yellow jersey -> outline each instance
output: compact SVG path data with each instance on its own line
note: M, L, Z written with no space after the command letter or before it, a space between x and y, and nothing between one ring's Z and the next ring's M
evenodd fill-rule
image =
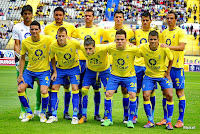
M123 50L118 50L116 46L116 43L111 43L111 44L108 48L108 53L113 57L112 64L111 74L116 75L114 76L125 77L130 77L135 76L134 62L135 56L140 57L141 55L141 54L138 47L135 46L131 47L127 44L126 43L126 48Z
M87 55L85 50L84 45L81 45L80 49L82 50L84 55L85 55L87 59L86 63L88 68L93 71L98 72L104 71L108 69L110 66L109 62L108 61L108 45L106 44L107 45L103 44L96 44L95 46L95 50L94 54L90 55Z
M57 42L57 41L52 42L52 44L50 46L50 57L51 59L55 57L56 55L57 59L57 68L64 69L70 69L79 65L79 62L77 52L76 54L77 49L80 49L80 42L78 40L71 38L73 39L66 39L66 45L64 46L59 46Z
M169 28L163 31L162 35L163 41L163 43L165 43L170 46L179 46L179 43L187 43L186 32L182 29L178 27L176 27L172 30L169 30ZM173 54L174 58L174 61L172 66L176 68L183 68L184 66L184 51L177 51L171 50Z
M148 37L150 32L156 29L151 28L151 29L147 31L143 31L142 29L139 29L135 31L135 38L134 42L137 44L135 45L139 47L141 44L146 43L148 43ZM135 59L135 63L133 63L137 66L145 66L144 59L143 57L138 58L137 56ZM159 42L163 41L162 40L162 35L160 31L159 30L155 30L159 33Z
M160 47L160 43L159 45L157 49L157 50L154 51L150 49L149 44L150 43L144 43L146 44L141 44L140 48L139 49L141 53L144 58L144 60L146 67L145 75L149 76L150 77L159 78L163 78L166 70L167 70L167 68L165 64L166 56L169 60L173 60L173 55L170 50L169 48L164 48Z
M79 38L83 40L88 37L91 37L95 42L95 44L100 44L101 37L103 37L104 31L104 29L100 27L98 27L94 25L93 26L88 28L84 26L77 28L73 34L72 37L77 38ZM86 60L86 58L81 50L78 50L79 60Z
M55 39L57 39L57 30L61 27L62 27L66 28L67 32L67 35L70 37L72 37L72 34L75 30L75 26L72 24L65 22L64 21L62 25L56 25L56 23L54 20L53 23L50 24L45 27L44 30L45 35L49 35L53 37Z
M27 70L35 72L41 72L45 71L50 70L49 61L49 47L52 42L53 42L53 38L51 36L45 35L40 34L40 40L36 42L33 42L31 38L31 36L23 40L22 41L22 45L21 49L20 54L23 55L27 52L28 52L29 64L28 62Z

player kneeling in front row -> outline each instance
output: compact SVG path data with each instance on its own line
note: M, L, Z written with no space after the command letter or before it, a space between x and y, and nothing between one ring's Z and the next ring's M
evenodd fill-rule
M80 47L87 59L87 66L85 74L83 79L82 96L83 107L82 110L82 116L79 122L79 123L83 123L87 121L87 113L88 97L88 93L90 86L94 86L93 87L94 90L99 92L100 90L100 79L104 86L105 89L107 84L107 79L109 78L110 72L110 65L108 59L108 46L110 45L100 44L95 44L95 41L91 38L86 38L84 42L84 47L82 44ZM102 122L103 119L101 119L100 115L96 115L95 114L94 118L98 118L96 117L98 116L99 120L97 120Z
M111 100L113 95L117 89L120 84L127 88L127 89L130 99L129 109L127 127L130 128L134 128L133 122L132 121L136 108L136 100L137 84L135 71L134 66L134 60L135 56L141 57L141 54L136 46L130 46L127 44L126 33L124 30L118 30L116 33L115 43L112 43L108 48L108 52L113 58L112 65L111 74L108 80L108 83L106 88L105 107L105 111L107 114L108 119L107 119L100 125L104 126L108 126L113 125L112 114L112 102Z
M53 42L50 46L50 53L51 61L53 69L53 73L51 77L51 80L53 80L52 84L51 99L51 103L52 117L51 115L46 123L52 123L58 120L57 118L58 98L58 93L60 86L64 84L65 80L68 76L70 78L70 82L72 87L72 91L73 97L72 96L73 111L73 115L72 119L71 124L78 124L77 111L78 111L79 99L79 91L78 87L80 79L79 61L76 52L76 50L80 48L80 43L78 40L74 39L68 39L67 32L67 31L64 27L60 27L57 32L57 40ZM56 66L55 56L56 54L57 60L57 64Z
M155 81L156 82L158 82L163 90L164 95L166 96L167 102L167 108L168 114L166 127L169 131L170 130L174 129L171 123L173 112L173 107L174 109L172 82L170 76L170 72L173 62L173 55L170 50L169 48L161 48L159 42L158 36L158 32L156 31L151 31L149 34L148 41L149 43L142 44L139 49L141 51L142 55L144 58L146 68L145 75L143 79L143 87L142 85L143 90L144 108L148 119L148 123L143 127L146 128L150 128L155 126L154 120L152 114L151 108L150 95L153 89ZM168 68L166 67L165 62L166 58L170 59L169 60Z
M48 88L50 84L50 79L49 52L49 46L51 43L53 39L49 36L43 35L40 34L41 30L40 25L37 21L33 21L30 25L30 30L31 36L27 38L22 41L22 45L20 53L21 54L20 67L20 73L18 79L19 86L18 87L18 94L20 101L25 108L25 109L27 113L25 118L20 121L25 122L26 122L32 119L33 119L34 115L29 105L29 101L25 92L26 88L31 87L29 88L33 88L34 80L36 78L40 79L39 80L42 99L42 108L40 116L40 122L46 122L46 118L45 113L47 108L49 95L48 92ZM23 74L23 71L25 63L25 53L28 52L29 63Z

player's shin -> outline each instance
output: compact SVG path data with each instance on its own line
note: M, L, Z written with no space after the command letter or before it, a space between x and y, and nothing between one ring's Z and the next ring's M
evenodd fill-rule
M164 114L164 119L167 119L167 112L166 101L166 97L167 96L163 95L163 99L162 102Z
M45 94L41 94L42 98L42 108L41 113L45 114L46 112L49 99L49 94L47 93Z
M154 122L152 117L151 110L151 104L150 100L146 101L143 101L145 112L148 119L148 121L152 122L153 123Z
M67 112L68 113L70 102L71 96L71 92L69 88L68 89L64 89L65 94L64 103L64 114Z
M105 97L105 111L107 115L108 119L110 119L111 123L112 121L112 97Z
M51 90L53 89L49 88L48 91L49 96L48 107L48 112L51 113L52 113L51 108Z
M171 122L173 114L174 104L173 100L172 102L167 101L167 110L168 114L167 119L167 123L170 122Z
M32 111L29 105L29 101L27 96L25 92L21 92L23 93L18 93L19 99L24 108L25 108L26 112L32 114Z
M132 121L135 114L136 107L137 103L136 102L136 98L132 99L130 99L129 110L129 117L128 121Z
M139 101L139 93L136 93L136 104L137 102L136 109L135 116L138 117L138 113Z
M72 91L72 96L73 110L73 117L77 117L78 108L79 104L79 90L74 90L76 91Z
M179 98L179 116L178 120L181 120L183 122L184 115L185 111L186 103L185 95L184 95L180 97Z
M83 105L82 110L82 115L86 117L87 117L87 113L88 99L88 90L90 89L82 88L82 107Z
M155 92L153 92L152 94L151 92L150 98L152 109L152 117L154 117L155 107L156 97L155 96Z
M59 101L58 96L58 92L60 91L56 90L52 90L51 95L51 107L52 115L56 117L57 117L57 110Z
M123 103L124 113L124 117L127 116L128 116L129 104L129 94L123 94L123 101L122 99Z
M99 115L99 111L101 98L100 89L95 89L94 92L95 95L94 96L95 110L94 116L95 115Z

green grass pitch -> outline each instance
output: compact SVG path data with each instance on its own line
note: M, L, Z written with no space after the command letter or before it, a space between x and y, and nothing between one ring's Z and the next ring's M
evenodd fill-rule
M109 127L101 127L100 122L94 121L94 111L93 92L91 88L89 92L88 111L88 122L83 124L73 125L70 124L70 121L63 119L63 88L61 88L59 94L59 98L58 119L59 121L51 124L41 123L39 121L39 117L36 117L31 121L23 123L19 120L20 106L19 100L17 94L17 83L16 72L15 67L0 67L0 133L5 134L9 133L14 134L19 133L21 134L26 133L36 134L40 133L44 134L57 133L72 133L76 134L81 133L94 133L98 134L102 133L107 134L116 133L114 134L121 133L125 134L134 133L140 133L138 134L147 133L151 134L154 133L184 133L193 133L195 134L200 133L200 95L200 72L185 72L186 84L185 90L186 100L186 107L185 116L184 120L185 126L195 127L195 129L191 129L187 130L182 128L176 128L172 131L165 130L165 126L156 126L153 128L147 129L142 127L147 123L147 119L144 111L142 97L142 93L140 93L140 100L138 113L139 115L138 123L136 124L134 129L126 128L126 125L122 123L123 117L122 94L119 88L118 93L114 94L113 101L113 117L114 125ZM163 118L162 101L162 96L160 88L156 90L156 102L155 115L154 119L156 123ZM32 110L34 111L35 105L35 98L36 84L33 90L29 89L27 92ZM178 100L174 91L174 112L172 122L174 126L176 122L178 117ZM104 107L103 101L104 99L103 89L101 91L102 96L101 99L100 113L103 117ZM69 110L71 116L72 114L72 106L70 103L70 108Z

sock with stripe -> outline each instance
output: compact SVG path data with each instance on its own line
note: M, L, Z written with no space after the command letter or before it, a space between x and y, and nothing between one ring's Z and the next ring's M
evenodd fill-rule
M154 123L151 112L151 104L150 100L148 101L143 101L145 112L148 119L148 121L152 122L153 123Z
M49 100L49 94L48 93L46 94L41 94L42 100L42 108L41 113L44 113L45 115L46 112Z
M112 121L112 100L111 102L112 97L108 97L110 98L106 97L105 100L105 111L107 115L108 119L110 119L111 123Z
M135 114L136 106L137 105L136 98L134 99L130 99L129 109L130 111L129 112L129 116L128 120L131 121L132 121Z
M166 101L166 97L167 96L163 95L163 101L162 99L163 109L164 115L164 119L167 119L167 110L166 103L167 99Z
M58 92L60 91L56 90L52 90L51 93L51 106L52 116L58 117L57 116L57 112L59 100L58 97Z
M136 93L136 103L137 103L136 107L135 116L138 117L138 113L139 101L139 93Z
M124 117L129 115L128 111L129 113L129 94L123 94L123 101L122 99L123 103L124 113Z
M21 93L18 93L19 99L21 103L25 109L27 113L33 114L31 109L29 105L29 100L25 92Z
M83 93L79 92L79 112L78 110L79 114L82 114L82 106L83 108L82 103L82 94Z
M48 107L48 112L51 113L52 113L51 108L51 90L53 90L49 88L48 91L49 96Z
M101 98L100 89L98 89L96 90L95 88L94 93L94 101L95 107L95 111L94 115L99 115L99 111Z
M180 97L179 98L179 116L178 120L181 120L183 122L184 115L185 111L186 103L185 95L184 95Z
M87 117L87 113L88 99L88 93L89 89L83 88L82 89L82 104L83 106L82 111L82 115L86 117Z
M168 114L167 119L167 123L170 122L171 122L173 114L174 104L174 102L170 102L168 101L166 102L167 106L167 110Z
M78 108L79 104L79 90L75 91L72 91L72 97L73 111L73 117L77 117Z
M152 108L152 117L154 117L155 105L156 100L155 93L155 92L151 94L150 97L151 104Z

